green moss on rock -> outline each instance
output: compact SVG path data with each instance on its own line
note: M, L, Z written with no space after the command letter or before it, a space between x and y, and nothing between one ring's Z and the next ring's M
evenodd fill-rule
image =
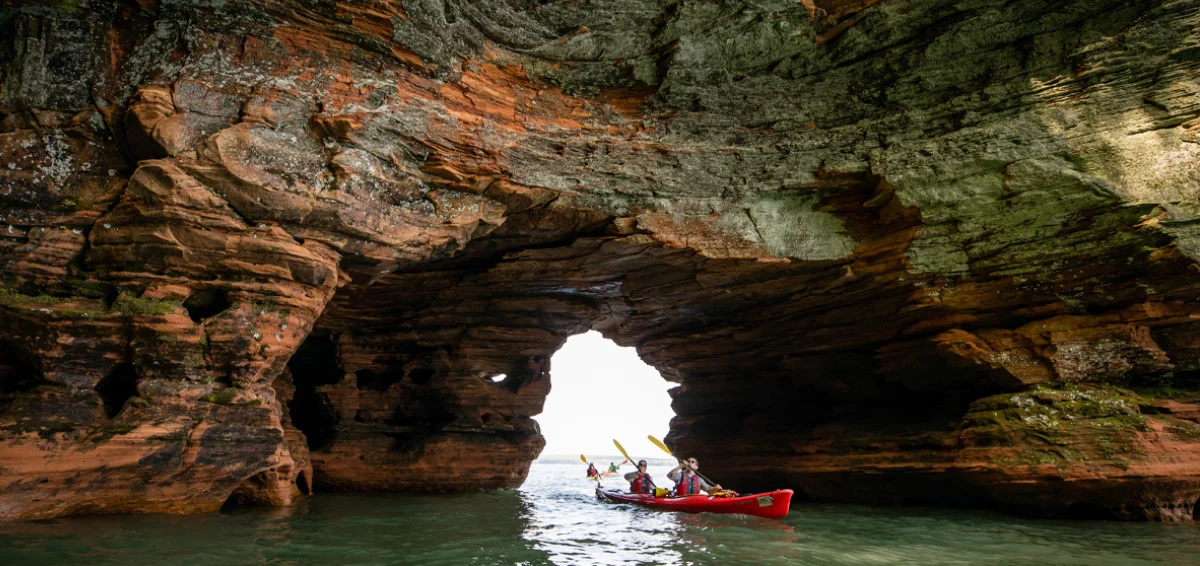
M60 303L65 299L46 294L28 294L22 293L15 289L0 284L0 306L17 307L24 307L40 305L50 305Z
M222 405L228 405L232 404L237 392L234 388L226 388L224 389L216 390L201 398L204 401L215 404Z
M125 422L110 422L96 429L94 433L87 438L95 443L100 443L109 440L115 436L127 434L138 428L137 424Z
M93 280L68 279L64 282L73 295L96 299L104 299L114 292L112 284L102 282Z
M113 311L132 316L137 315L164 315L173 313L182 306L181 301L144 298L137 298L125 293L121 293L111 307Z
M1138 432L1151 430L1139 408L1141 398L1131 391L1109 386L1092 386L1069 383L1051 386L1042 385L1025 392L995 395L975 401L965 419L963 437L980 447L1011 447L1011 455L999 457L998 464L1035 466L1051 464L1061 468L1078 463L1096 461L1125 468L1130 461L1144 456L1137 441Z

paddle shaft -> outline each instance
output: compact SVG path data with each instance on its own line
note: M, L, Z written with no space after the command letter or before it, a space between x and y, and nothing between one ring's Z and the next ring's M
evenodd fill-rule
M669 455L675 458L681 464L685 463L679 457L675 456L665 444L652 436L648 436L652 443L657 446ZM704 481L711 486L719 485L696 470L691 470Z
M614 444L626 459L628 461L632 461L635 466L635 470L637 467L637 462L631 458L631 457L625 450L621 444L615 439L613 439ZM654 482L651 477L650 482L654 489L660 489Z

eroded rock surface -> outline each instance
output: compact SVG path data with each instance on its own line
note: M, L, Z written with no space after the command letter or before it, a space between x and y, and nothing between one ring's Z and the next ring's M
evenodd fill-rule
M212 510L229 501L283 505L311 489L456 491L520 485L544 442L534 420L551 386L549 357L571 334L598 329L675 380L671 443L741 489L788 486L815 500L991 506L1043 515L1162 520L1192 519L1200 496L1200 318L1196 197L1200 186L1200 13L1190 0L969 2L888 0L772 2L255 1L234 2L91 1L84 5L32 2L0 7L5 40L0 63L0 519L40 518L91 512Z

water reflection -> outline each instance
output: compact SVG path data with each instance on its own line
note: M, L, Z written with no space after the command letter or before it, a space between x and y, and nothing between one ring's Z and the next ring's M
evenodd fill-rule
M1052 564L1100 566L1195 564L1200 552L1200 525L1035 521L979 512L800 505L783 521L739 516L660 513L631 506L599 503L577 463L537 462L522 490L445 496L364 495L346 494L305 498L293 508L237 508L200 516L105 516L0 524L0 556L3 564L32 565L78 563L106 565L155 564L224 565L393 564L446 565L475 564L575 565L580 564L753 565L999 565Z

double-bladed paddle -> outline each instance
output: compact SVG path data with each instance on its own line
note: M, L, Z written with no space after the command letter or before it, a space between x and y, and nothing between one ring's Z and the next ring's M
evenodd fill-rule
M597 476L589 476L589 479L593 479L599 483L600 479L600 474L597 469ZM585 455L581 454L580 457L583 463L591 465L592 463L586 459Z
M651 435L647 438L655 445L682 464L684 462L674 455L669 448L662 442ZM714 482L696 470L692 471L710 485L719 485ZM722 490L722 492L728 491L730 490Z
M613 442L620 452L626 459L628 461L633 461L635 465L635 469L637 464L625 450L621 444L614 438ZM653 486L657 494L658 487L651 478L651 485Z

